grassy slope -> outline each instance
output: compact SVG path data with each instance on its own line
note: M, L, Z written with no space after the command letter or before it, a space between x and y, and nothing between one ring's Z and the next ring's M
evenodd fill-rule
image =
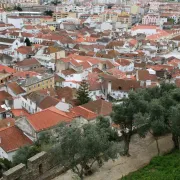
M145 167L135 172L131 173L127 176L122 178L122 180L180 180L180 153L179 151L175 151L177 152L174 152L165 156L161 156L153 158L148 166Z

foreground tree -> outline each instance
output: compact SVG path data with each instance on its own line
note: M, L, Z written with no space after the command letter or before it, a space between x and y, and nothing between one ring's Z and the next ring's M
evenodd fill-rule
M121 133L123 138L124 144L124 152L123 154L127 156L130 156L129 151L129 147L132 135L133 135L133 133L134 125L133 127L134 121L134 115L138 113L139 112L145 113L147 108L147 102L141 97L142 92L137 93L135 92L130 92L128 98L124 99L122 103L113 107L113 111L111 115L112 119L115 124L119 125Z
M84 176L92 173L92 167L95 162L96 162L101 166L104 160L105 161L106 161L110 159L115 159L117 156L118 152L118 148L116 148L116 144L114 142L110 142L108 139L108 132L107 134L104 130L98 131L101 129L94 124L87 124L89 125L84 125L82 128L70 127L65 128L60 139L60 141L59 145L55 147L52 154L56 157L63 166L66 167L70 168L73 172L77 174L81 180L83 180Z
M79 103L79 105L81 105L89 102L90 101L89 92L89 85L88 84L84 79L81 83L79 88L77 92L77 99Z
M19 149L13 157L13 165L17 165L21 163L27 164L27 160L38 153L41 152L41 149L38 145L34 144L36 145L29 146L25 146Z
M29 38L26 38L24 42L26 43L26 46L31 46L31 42L30 42Z
M172 141L173 139L175 149L180 149L180 106L179 104L176 106L172 107L170 114L169 121L169 126L171 130L172 134Z
M4 172L11 168L12 166L11 160L10 162L8 159L4 158L0 158L0 177L2 177L3 173Z

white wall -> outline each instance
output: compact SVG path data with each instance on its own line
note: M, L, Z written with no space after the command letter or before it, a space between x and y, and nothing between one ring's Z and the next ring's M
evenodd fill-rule
M112 97L118 100L119 100L125 97L128 97L128 93L123 91L114 91L112 90L110 94Z
M65 102L59 102L55 107L60 110L62 111L69 112L69 109L73 107L69 104Z
M103 22L101 25L101 31L110 30L112 30L112 25L111 24L107 22Z
M99 96L97 97L103 96L104 98L104 95L101 90L98 90L94 91L89 91L89 97L94 101L98 99L95 97Z
M23 20L20 18L15 18L17 19L11 18L7 18L9 24L12 24L16 27L14 28L19 28L20 30L23 26Z
M117 68L123 72L130 72L134 70L134 63L131 63L127 66L120 66Z
M80 85L79 83L72 82L68 82L64 81L63 83L62 81L62 87L67 87L74 88L78 89Z
M157 30L155 29L138 29L133 31L132 30L132 34L133 36L138 34L139 33L145 34L148 35L156 34Z
M36 112L36 104L28 99L26 100L25 98L21 97L22 107L26 109L28 112L32 114Z
M0 158L4 158L9 159L8 155L0 146Z

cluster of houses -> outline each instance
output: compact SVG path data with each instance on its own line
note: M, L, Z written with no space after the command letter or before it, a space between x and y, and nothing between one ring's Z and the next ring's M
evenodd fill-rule
M52 17L41 15L33 15L29 16L23 13L11 12L1 9L0 18L0 158L5 158L12 160L13 156L19 148L25 145L31 144L37 140L40 133L46 131L51 131L61 123L64 122L81 126L86 123L95 122L98 116L110 117L113 104L121 102L123 98L127 98L130 91L135 91L142 88L150 88L155 86L159 86L161 82L167 82L174 83L180 88L180 29L179 20L178 3L149 2L151 3L141 3L128 7L128 5L115 5L108 9L106 5L86 6L83 8L76 8L69 6L57 6L55 11ZM83 79L88 83L90 102L79 106L77 100L77 92ZM89 7L90 12L86 13ZM170 29L166 28L169 24ZM73 13L76 14L73 18Z

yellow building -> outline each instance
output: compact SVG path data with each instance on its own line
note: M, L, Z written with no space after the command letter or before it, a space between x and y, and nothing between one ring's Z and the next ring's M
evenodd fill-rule
M55 31L56 29L56 27L52 26L48 26L48 27L51 31Z
M118 15L117 22L121 22L121 24L127 24L129 28L131 26L132 22L131 17L128 13L124 12L122 12L122 13Z
M26 92L27 93L28 93L39 90L44 89L50 88L54 88L54 75L50 74L44 74L41 76L35 76L27 78L23 84L21 85L22 87Z
M55 12L57 13L53 13L53 21L56 21L57 19L68 18L66 17L73 18L77 18L77 14L73 12Z
M62 48L60 47L50 46L46 48L45 47L44 54L50 55L52 58L52 59L56 59L65 58L65 50Z
M112 22L117 22L118 14L119 13L109 11L107 12L103 12L105 13L100 14L100 21L103 22L111 21Z

